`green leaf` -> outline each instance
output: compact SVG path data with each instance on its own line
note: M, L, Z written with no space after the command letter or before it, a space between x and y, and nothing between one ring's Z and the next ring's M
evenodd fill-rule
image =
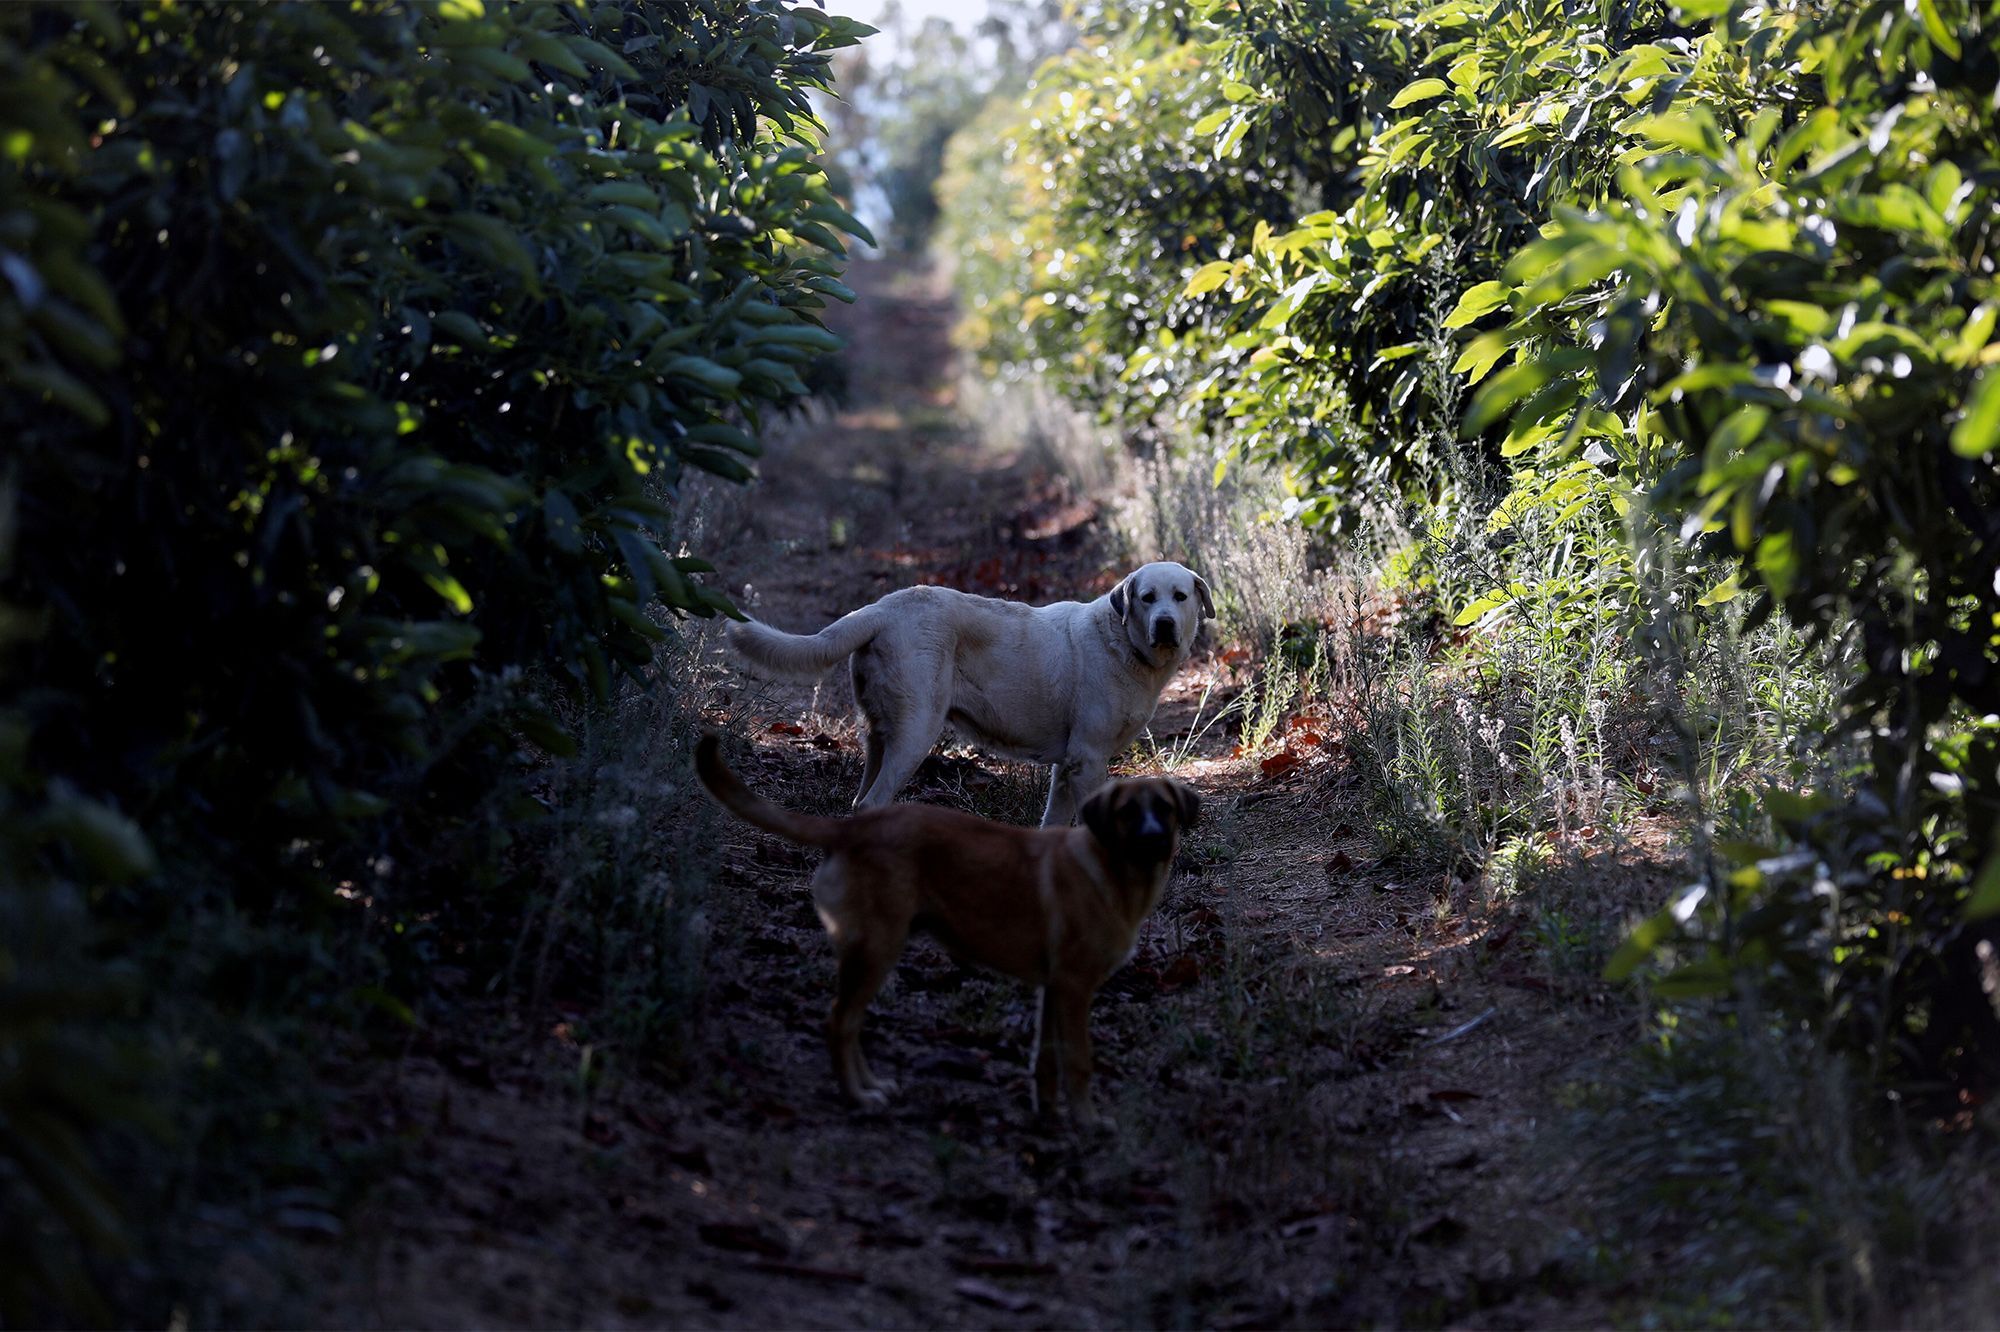
M1183 293L1187 297L1200 296L1224 284L1235 271L1235 262L1227 260L1215 260L1201 266L1190 278Z
M1542 139L1545 135L1540 127L1526 122L1520 122L1506 127L1488 139L1486 146L1490 150L1499 150Z
M543 496L543 511L545 524L552 542L559 550L572 555L580 554L583 549L581 516L570 498L560 490L551 489Z
M58 800L40 816L42 834L62 843L100 878L109 882L121 882L154 874L158 867L151 845L134 822L106 806L87 799L73 796Z
M1469 288L1462 293L1454 308L1442 323L1447 328L1464 327L1507 304L1511 291L1508 285L1499 281L1486 281Z
M706 358L686 355L671 358L661 369L663 376L691 381L713 393L728 393L738 389L743 376L735 370L724 367Z
M1953 429L1950 439L1951 449L1960 456L1971 458L1984 457L2000 443L2000 367L1989 366L1980 372L1967 399L1963 415Z
M1706 607L1725 604L1735 599L1741 593L1740 578L1740 571L1732 571L1727 577L1713 587L1696 602L1697 606Z
M1639 924L1615 950L1604 969L1605 978L1614 982L1626 981L1656 953L1660 946L1672 938L1707 894L1706 885L1696 884L1684 889L1676 901Z
M1461 428L1463 434L1468 437L1479 434L1520 401L1546 385L1553 376L1551 368L1539 360L1510 366L1492 377L1477 392L1467 410Z
M1963 916L1968 920L1980 920L2000 914L2000 848L1990 853L1971 885Z
M619 54L590 38L579 36L566 36L561 38L569 48L585 61L608 71L620 79L637 80L641 77L637 70Z
M546 34L529 34L522 39L522 51L529 59L574 78L582 80L589 78L589 70L570 48L559 38Z
M1798 586L1801 570L1801 565L1793 532L1786 530L1767 532L1758 541L1756 547L1756 563L1758 571L1776 599L1781 602L1789 598Z
M594 202L625 205L636 208L650 208L658 206L660 199L654 188L631 178L601 182L592 186L585 192L585 197Z
M1466 375L1468 385L1477 384L1515 344L1505 333L1496 331L1483 334L1469 342L1452 367L1452 372Z
M1450 86L1443 78L1427 77L1407 84L1395 95L1390 104L1390 109L1398 109L1416 103L1433 99L1450 91Z
M1712 116L1705 107L1694 110L1643 117L1625 126L1628 133L1649 143L1680 149L1699 156L1712 158L1721 156L1724 142Z
M1705 957L1679 967L1655 979L1650 986L1651 993L1659 999L1684 1000L1719 997L1729 993L1733 982L1732 973L1726 960L1718 957Z
M1940 14L1934 0L1916 0L1917 9L1923 24L1932 41L1937 47L1954 60L1961 59L1962 48L1956 35Z
M1468 627L1489 614L1512 604L1515 598L1509 591L1503 590L1482 596L1469 604L1454 617L1452 622L1455 627Z

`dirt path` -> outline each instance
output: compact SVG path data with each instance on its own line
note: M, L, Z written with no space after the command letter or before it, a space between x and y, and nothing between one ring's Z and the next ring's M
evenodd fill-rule
M734 824L721 826L720 873L708 890L707 990L694 1049L676 1081L634 1074L593 1089L565 1023L516 1034L434 1033L386 1075L376 1097L413 1149L319 1263L302 1318L344 1325L1008 1326L1470 1324L1513 1326L1592 1320L1570 1300L1589 1237L1569 1234L1581 1196L1546 1120L1563 1079L1625 1036L1618 1009L1550 960L1525 928L1469 911L1470 885L1403 878L1372 859L1362 797L1333 744L1274 779L1214 727L1175 770L1204 791L1207 815L1131 965L1106 986L1094 1014L1109 1132L1080 1139L1029 1128L1026 1086L1031 1007L1019 987L965 972L929 946L914 946L869 1018L870 1060L904 1088L888 1112L859 1114L838 1101L819 1044L831 959L802 887L811 860L797 849ZM992 450L955 414L946 373L947 304L920 275L872 266L858 270L853 406L792 432L760 489L711 519L760 617L807 629L895 587L927 580L1032 600L1093 595L1111 582L1090 505ZM816 689L727 684L711 702L758 746L745 777L789 803L841 809L861 769L844 679ZM928 763L913 794L1025 823L1039 811L1041 775L955 750ZM1163 739L1188 730L1203 685L1229 676L1212 654L1177 684L1154 728Z

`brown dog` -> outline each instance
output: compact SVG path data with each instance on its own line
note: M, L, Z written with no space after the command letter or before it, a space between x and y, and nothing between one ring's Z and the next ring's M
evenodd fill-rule
M1158 903L1181 832L1197 822L1200 796L1187 784L1168 778L1122 779L1102 785L1082 803L1079 827L1026 829L930 805L907 803L875 807L841 819L790 812L751 793L725 766L713 734L698 744L696 759L701 780L720 803L754 826L829 852L811 882L815 905L836 949L839 978L826 1032L835 1074L845 1094L858 1104L879 1108L895 1088L871 1073L858 1045L865 1007L886 981L913 928L931 933L959 958L1041 986L1034 1084L1037 1111L1054 1111L1058 1067L1072 1116L1090 1122L1091 1045L1087 1018L1096 990L1131 955L1139 925Z

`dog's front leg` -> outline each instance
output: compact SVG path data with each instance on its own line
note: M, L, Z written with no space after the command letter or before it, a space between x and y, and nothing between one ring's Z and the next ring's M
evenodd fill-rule
M1042 827L1067 826L1074 823L1080 798L1087 796L1105 781L1108 770L1108 761L1099 757L1067 757L1053 766L1049 796L1041 823Z
M1074 1123L1088 1127L1097 1121L1091 1098L1092 1048L1088 1015L1095 989L1059 977L1053 979L1045 991L1044 1009L1045 1019L1052 1019L1057 1036L1056 1047L1068 1112Z
M1058 1109L1058 1095L1057 1022L1048 987L1044 986L1037 991L1036 1035L1033 1077L1034 1111L1037 1118L1046 1120L1054 1117Z
M1041 822L1042 827L1067 826L1075 820L1075 798L1070 786L1067 761L1060 761L1052 765L1050 789Z

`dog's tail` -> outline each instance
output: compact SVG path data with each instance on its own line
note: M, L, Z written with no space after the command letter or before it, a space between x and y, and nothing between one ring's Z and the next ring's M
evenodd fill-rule
M794 812L772 803L749 790L723 762L718 737L713 734L704 734L698 742L695 755L697 773L704 785L720 804L753 825L800 843L819 846L831 846L839 841L846 821Z
M867 606L847 614L814 635L791 634L755 620L731 624L728 632L732 647L741 656L770 675L793 678L813 678L841 662L872 640L881 628L882 614L876 606Z

